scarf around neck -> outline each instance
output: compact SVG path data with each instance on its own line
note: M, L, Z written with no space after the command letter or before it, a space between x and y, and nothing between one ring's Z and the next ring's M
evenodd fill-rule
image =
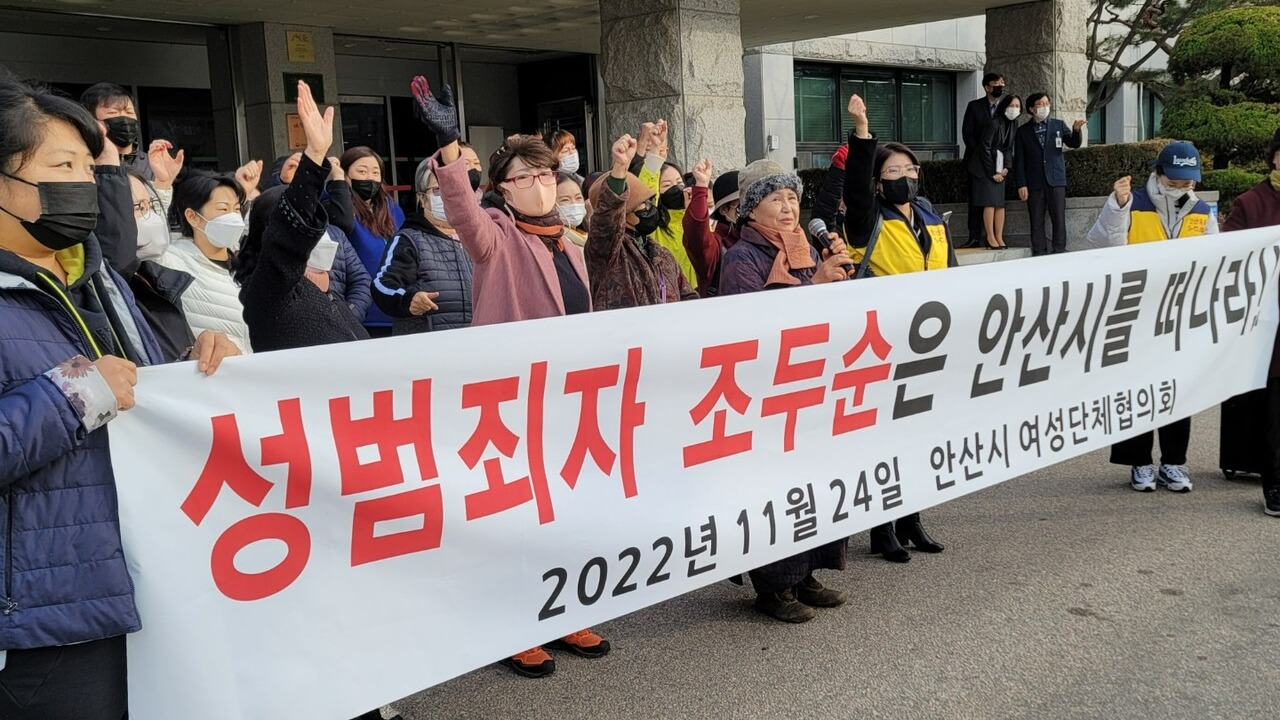
M801 281L792 275L791 271L816 267L803 230L796 228L789 231L782 231L764 226L752 220L749 225L778 250L765 285L800 285Z
M518 228L543 240L551 252L564 249L563 243L564 223L557 210L540 217L528 217L508 206L507 208Z

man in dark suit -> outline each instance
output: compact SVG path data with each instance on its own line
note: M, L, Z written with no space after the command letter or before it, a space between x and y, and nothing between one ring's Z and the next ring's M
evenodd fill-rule
M985 96L971 101L967 106L962 124L962 136L965 146L964 160L965 167L969 167L972 157L981 152L981 144L984 131L994 116L996 106L1004 91L1005 81L1002 75L993 72L985 74L982 81ZM969 189L968 237L962 247L968 247L982 244L986 238L981 208L975 208L973 204L974 180L969 178Z
M1026 107L1033 119L1018 129L1015 141L1014 164L1014 176L1020 199L1029 203L1030 228L1033 256L1062 253L1066 251L1066 174L1064 152L1065 147L1078 148L1082 145L1081 129L1087 122L1083 119L1076 120L1069 128L1062 120L1050 117L1051 99L1046 93L1035 93L1027 98ZM1053 226L1052 245L1045 234L1044 224L1046 208Z

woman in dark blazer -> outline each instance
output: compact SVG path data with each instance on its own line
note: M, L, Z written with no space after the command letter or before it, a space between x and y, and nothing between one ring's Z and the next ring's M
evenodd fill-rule
M1014 145L1017 122L1022 110L1021 98L1016 95L1010 95L1002 98L997 105L995 115L983 130L979 151L970 155L967 167L974 190L973 207L982 209L983 221L988 249L1007 248L1003 238L1007 179L1011 171L1015 152Z

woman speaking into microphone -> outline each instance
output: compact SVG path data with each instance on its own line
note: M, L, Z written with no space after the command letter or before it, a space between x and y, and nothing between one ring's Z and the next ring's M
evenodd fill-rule
M732 295L770 289L803 286L844 280L853 262L837 237L823 259L811 246L801 226L799 201L801 188L799 178L772 161L760 160L749 165L740 175L741 196L738 216L741 227L740 240L726 251L721 262L720 295ZM804 622L815 617L814 607L837 607L846 601L845 593L823 586L812 574L819 569L844 569L846 554L846 540L842 539L750 571L750 576L757 595L756 606L761 612L781 621L796 623Z

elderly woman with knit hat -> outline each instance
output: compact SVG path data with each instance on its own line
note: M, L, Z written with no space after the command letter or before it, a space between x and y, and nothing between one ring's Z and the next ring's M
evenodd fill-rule
M741 172L741 197L739 209L740 240L723 255L721 271L720 295L730 295L784 287L809 285L845 280L852 261L838 238L832 252L823 260L809 243L801 226L799 202L801 188L799 178L771 161L756 161ZM818 569L844 569L847 543L842 539L750 571L750 575L757 594L756 606L759 611L781 621L796 623L804 622L815 617L814 607L837 607L846 601L845 593L823 586L812 574Z
M595 211L584 250L592 289L593 307L598 310L635 307L697 298L697 294L687 281L671 252L652 237L662 222L662 209L655 205L655 191L627 170L636 151L636 141L629 135L623 135L612 147L613 165L611 174L591 187L590 198Z

